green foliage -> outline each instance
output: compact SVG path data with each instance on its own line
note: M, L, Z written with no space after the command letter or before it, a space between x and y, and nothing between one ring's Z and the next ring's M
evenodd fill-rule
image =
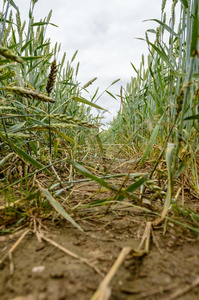
M11 138L20 137L20 132L23 131L23 137L28 136L25 140L23 138L23 147L22 151L29 151L30 147L36 149L37 147L36 143L39 142L43 147L42 151L46 151L49 144L52 148L57 135L56 128L59 128L60 134L66 137L68 142L74 141L77 134L80 138L80 144L85 140L93 137L95 133L92 128L93 134L88 135L88 127L97 128L97 120L94 120L91 113L91 106L100 109L104 109L99 106L81 97L81 88L75 78L74 69L72 65L78 52L76 51L71 60L65 63L65 54L61 61L57 63L55 59L59 56L60 48L56 43L55 48L51 48L50 39L45 37L46 28L50 25L57 26L49 22L53 11L43 20L35 22L33 17L34 7L37 1L30 1L29 20L27 28L22 23L19 10L15 5L14 1L4 1L9 11L9 2L11 6L17 10L16 17L16 23L12 22L12 13L8 20L8 10L6 13L1 21L0 72L0 91L1 102L0 106L1 120L0 133L6 137L3 141L2 146L5 147L11 137L10 132L10 128L20 122L24 125L17 129L18 135ZM12 147L13 150L20 148L20 142L16 148ZM9 143L18 143L14 139ZM46 128L50 129L47 136ZM34 157L34 162L39 158Z
M145 36L149 51L147 60L143 55L138 69L132 62L131 64L137 76L131 78L125 89L121 86L120 95L121 107L117 115L112 121L108 130L99 133L100 117L92 117L91 108L106 112L96 101L105 93L115 100L116 96L109 92L108 88L120 80L113 81L98 97L98 88L90 101L81 96L83 91L98 78L93 78L81 87L77 79L79 64L73 65L79 51L75 51L71 59L66 61L66 53L59 59L61 45L56 43L53 48L49 39L45 35L47 26L57 26L50 22L52 11L42 20L34 20L34 10L37 0L30 0L29 19L28 24L21 21L20 11L13 1L5 0L0 20L0 166L1 178L0 191L14 193L14 186L20 184L21 199L39 201L43 195L54 209L77 228L83 230L72 218L49 191L52 187L55 178L61 186L61 180L55 168L56 163L59 169L59 163L67 160L68 177L70 182L75 169L82 175L96 182L114 194L111 203L122 201L126 198L141 204L144 191L150 184L152 178L166 151L167 177L167 192L161 220L165 218L167 213L173 202L174 181L191 165L191 172L195 191L199 196L198 185L198 165L197 156L199 137L198 133L199 107L198 89L199 69L198 59L199 55L198 44L199 5L197 0L190 0L172 1L170 22L166 25L165 0L162 1L162 10L161 20L153 19L158 25L156 30L148 29ZM99 146L98 152L102 157L104 172L107 172L106 158L107 152L103 149L111 144L111 150L119 145L118 156L122 153L131 157L135 152L139 154L139 167L146 163L148 157L155 157L156 161L148 181L146 176L140 178L130 185L126 187L127 176L120 188L106 181L101 177L94 175L76 161L89 155L88 150L84 152L86 145L92 153ZM91 205L111 204L110 199L100 199ZM36 177L39 173L45 176L45 183L41 184ZM180 17L176 19L176 8L180 8ZM24 196L23 192L35 197ZM154 39L149 38L149 34L153 35ZM60 191L65 191L62 185ZM176 20L180 21L176 27ZM142 193L137 194L139 188ZM34 177L31 182L27 181ZM160 194L158 189L156 194Z
M198 115L199 111L198 90L198 75L199 70L198 57L198 26L199 22L198 3L196 0L178 2L174 1L172 5L172 13L169 25L165 23L166 17L164 10L167 1L162 2L162 13L161 20L153 19L148 21L155 21L160 26L155 30L147 30L146 35L146 40L149 51L147 66L142 58L139 70L132 64L136 74L127 85L124 95L121 96L121 108L116 117L111 123L108 132L103 134L103 140L107 143L124 143L125 139L127 145L132 146L138 151L142 150L143 154L139 165L141 166L149 156L155 157L157 161L154 166L151 177L153 175L158 165L161 161L166 148L171 150L167 150L168 180L169 178L167 197L163 215L165 215L172 200L174 181L182 170L182 162L184 162L183 171L188 164L190 154L188 151L191 147L194 158L198 150L199 137L198 132ZM193 181L196 182L198 177L197 165L193 160L192 164L193 176ZM148 35L150 33L155 34L155 40L151 42ZM176 7L180 12L179 19L176 18ZM178 26L175 25L176 19L179 20ZM172 152L170 145L173 145ZM160 149L159 154L156 149ZM106 139L108 134L109 140ZM196 189L198 194L198 186Z
M31 177L42 174L50 180L55 176L51 171L59 178L53 166L61 159L80 157L83 145L93 142L98 131L99 123L98 118L92 117L91 107L103 110L102 107L82 97L81 92L86 87L81 87L77 80L77 75L79 67L79 63L74 67L77 50L72 58L66 61L66 54L59 60L61 45L52 46L50 39L45 36L47 26L57 26L50 22L52 11L44 19L39 21L34 19L34 7L38 1L31 0L30 4L28 25L21 20L20 11L13 1L5 0L0 20L0 143L0 172L1 176L0 189L6 193L18 194L18 184L20 184L20 193L26 193L31 187ZM75 222L49 192L47 182L43 188L40 182L34 177L37 187L49 202L60 214L77 228L82 231L80 226ZM12 160L16 161L12 168ZM55 160L48 165L51 160ZM9 175L8 170L12 170ZM16 191L13 186L17 186Z
M60 202L57 202L48 190L41 187L39 187L41 192L43 193L46 198L58 213L61 215L68 221L78 229L81 231L83 231L83 230L71 217L63 208L59 203Z
M120 201L126 198L134 199L135 200L139 201L138 196L133 192L135 191L147 181L147 177L143 177L131 185L126 188L127 189L122 189L118 190L118 188L104 180L92 174L85 168L81 165L75 162L71 162L72 164L79 172L81 174L87 178L89 178L100 184L102 186L106 188L116 194L116 195Z
M198 123L193 121L198 119L198 77L199 67L197 58L198 52L198 1L192 0L188 5L188 1L182 1L182 6L177 8L181 10L182 19L179 21L179 25L174 28L176 3L172 7L171 26L162 21L165 19L164 10L165 3L163 3L162 14L161 20L153 19L149 21L156 21L159 25L156 32L155 42L150 42L147 31L146 36L146 40L149 50L149 54L147 58L147 66L143 59L138 70L132 63L132 65L137 75L127 84L125 92L121 99L121 108L117 116L110 125L108 133L112 142L118 143L141 127L134 139L129 142L135 146L144 144L149 140L147 148L151 147L158 141L161 147L172 126L176 126L171 135L170 142L175 143L178 138L178 130L182 135L181 130L182 129L191 134L185 137L188 142L194 130L197 131L197 127ZM157 123L159 127L159 132L155 143L155 139L151 142ZM145 153L149 153L146 148ZM190 56L194 54L194 58Z

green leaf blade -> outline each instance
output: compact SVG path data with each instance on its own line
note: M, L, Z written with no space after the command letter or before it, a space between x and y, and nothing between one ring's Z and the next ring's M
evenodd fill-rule
M34 159L23 150L17 146L2 134L0 132L0 137L16 152L19 156L20 157L31 164L32 165L39 169L44 168L44 165L43 165L39 162ZM51 173L48 169L44 169L45 172L49 175L51 175Z
M95 108L102 110L107 110L97 105L96 104L89 101L82 97L80 97L72 96L71 99L77 101L78 102L82 102L80 103L86 104Z
M60 204L60 203L55 200L55 199L47 189L40 187L39 188L46 198L57 212L62 216L69 222L79 230L83 232L84 231L71 217L64 209Z

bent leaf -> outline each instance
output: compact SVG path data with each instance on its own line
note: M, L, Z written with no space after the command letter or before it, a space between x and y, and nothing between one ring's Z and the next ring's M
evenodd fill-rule
M60 204L61 203L57 202L48 190L39 186L40 191L43 193L46 198L58 213L61 215L74 226L78 229L83 232L83 230L71 217L64 209Z
M18 6L13 2L15 1L11 0L9 2L11 6L13 6L19 13L19 9Z
M173 29L166 24L161 21L157 19L146 19L148 20L144 20L144 22L149 21L154 21L158 23L165 29L170 33L175 36L178 37L179 35L173 31Z
M56 24L48 22L44 22L43 21L39 22L36 22L31 25L32 26L38 26L47 25L51 25L55 27L58 27Z
M167 65L171 69L173 70L174 68L169 59L167 55L163 49L161 50L156 46L152 43L150 42L147 43L150 44L153 48L159 55Z
M118 191L119 193L119 198L118 198L120 201L124 199L125 197L129 198L129 197L134 199L137 200L138 200L138 196L135 194L133 194L133 191L136 189L146 181L146 179L145 178L140 180L127 188L128 190L129 191L123 190L119 191L119 189L115 186L92 174L85 168L81 165L75 162L71 161L71 164L77 169L79 173L86 177L91 179L98 183L102 186L113 192L118 196Z
M19 155L19 157L30 163L32 165L39 169L44 168L44 165L43 165L34 159L30 156L23 150L17 146L3 135L3 134L0 133L0 135L1 139L5 141L12 149L13 150ZM51 173L48 169L44 169L45 172L49 175L51 175Z
M84 176L93 180L100 184L102 186L110 190L110 186L109 183L108 183L102 179L92 174L85 168L81 165L75 162L71 161L71 163L79 172L80 173Z
M108 91L105 92L110 95L110 96L116 100L118 99L110 92Z
M89 101L82 97L78 97L72 96L71 99L77 101L88 105L96 108L102 110L107 110L97 105L96 104Z

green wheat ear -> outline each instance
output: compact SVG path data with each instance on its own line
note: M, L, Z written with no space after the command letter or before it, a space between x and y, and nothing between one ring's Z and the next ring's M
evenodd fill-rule
M24 60L20 57L18 56L9 49L5 47L0 46L0 55L10 60L15 61L23 65L24 65Z
M46 90L48 94L48 96L50 95L54 86L56 78L57 68L56 64L56 60L54 60L51 64L51 69L49 74L47 83L46 88Z

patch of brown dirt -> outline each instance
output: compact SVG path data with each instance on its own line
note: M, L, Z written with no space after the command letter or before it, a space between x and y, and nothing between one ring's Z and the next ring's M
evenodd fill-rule
M119 211L117 215L109 214L97 220L87 220L79 222L86 233L80 232L64 222L58 226L53 226L48 222L44 224L49 228L45 232L45 236L67 249L90 262L91 266L87 265L79 259L74 258L47 242L39 242L35 234L31 233L27 234L14 252L11 260L6 259L0 271L0 299L6 300L22 296L26 298L15 298L22 299L41 300L90 299L101 282L102 278L93 267L97 267L105 276L118 256L122 248L126 246L137 248L145 227L145 219L141 213L131 209ZM178 289L190 285L199 275L199 240L186 231L169 223L166 233L163 237L162 230L154 231L149 254L140 258L129 255L116 274L111 284L112 292L111 299L129 300L134 299L171 299L168 297ZM14 235L1 237L0 251L3 256L19 237ZM197 286L177 299L195 300L199 298L199 287Z
M26 235L16 249L4 261L0 268L0 300L90 300L99 285L114 263L123 248L129 246L137 250L144 233L147 221L153 221L155 216L130 205L128 206L117 206L111 207L106 215L107 206L95 207L86 207L74 211L72 216L79 225L83 228L84 232L78 230L68 223L63 221L56 225L50 220L41 221L40 215L33 215L33 220L42 224L41 228L46 240L40 241L41 236L37 236L35 232L31 231ZM111 300L136 300L140 299L159 300L170 300L174 299L187 300L199 300L199 259L199 241L198 237L186 229L177 225L173 221L168 221L160 227L153 230L150 241L150 250L147 256L137 257L129 254L115 275L111 283ZM76 205L109 197L105 189L100 189L97 184L87 182L75 185L70 194L68 190L62 205L67 210ZM22 235L27 228L10 235L0 236L0 260ZM124 178L109 180L118 186L123 182ZM162 199L155 199L155 204L162 208ZM193 200L194 211L198 211L198 202ZM114 172L123 172L121 167ZM129 168L125 164L124 173ZM63 248L71 253L66 254ZM182 291L181 295L174 293ZM150 191L148 191L149 198L150 200ZM53 245L52 241L58 243ZM58 245L64 247L59 249Z

